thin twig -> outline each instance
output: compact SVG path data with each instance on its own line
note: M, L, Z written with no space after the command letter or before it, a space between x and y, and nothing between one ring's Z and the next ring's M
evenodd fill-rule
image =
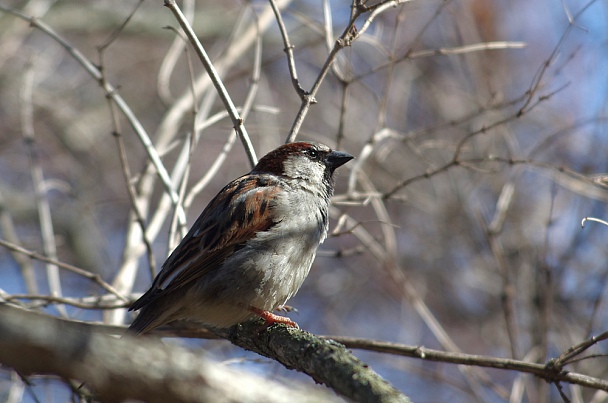
M127 25L131 20L141 5L143 4L144 0L139 0L139 2L134 6L132 10L129 14L119 26L111 33L109 37L104 44L98 46L98 53L103 54L105 50L112 44L114 43L119 36L124 30Z
M178 204L186 211L184 204L183 204L190 175L192 158L198 142L199 136L196 127L197 116L199 112L196 100L196 92L194 84L195 78L194 69L188 46L184 46L185 55L187 63L189 76L189 80L192 99L192 114L193 118L191 124L191 131L184 145L184 149L187 149L187 161L182 175L179 181L179 200ZM178 231L177 209L174 209L168 236L168 248L170 252L178 245L180 241L185 235L187 231L186 226L181 226L181 231ZM179 37L187 44L187 39L179 31L175 30Z
M4 240L0 239L0 245L11 250L22 254L36 260L54 265L60 268L84 277L92 281L97 284L102 288L124 301L128 301L128 299L121 295L114 287L102 280L100 276L98 275L72 265L55 260L35 252L26 249L18 245L13 244Z
M416 48L422 41L425 34L428 28L438 19L442 12L444 8L448 6L451 2L451 0L443 0L438 6L432 16L428 19L424 25L417 33L413 40L410 42L407 50L402 58L396 60L396 62L400 62L404 61L408 59L408 55L412 52L412 49ZM373 68L364 73L361 74L352 79L352 81L356 81L360 80L381 70L384 69L390 65L390 63L386 63Z
M411 0L391 0L387 1L381 2L373 6L373 10L370 15L365 21L361 27L353 38L355 40L367 31L374 19L383 12L390 8L395 8L400 5Z
M514 297L517 292L510 274L503 245L498 236L499 230L491 224L487 225L480 213L478 221L479 221L484 230L485 235L495 260L501 280L502 286L501 304L511 351L511 357L518 360L521 356L519 344L519 330L516 313L517 305ZM504 186L501 195L505 195L508 190L512 188L512 183L510 182ZM504 204L504 198L500 197L496 214L499 214L501 198Z
M30 17L16 11L9 7L0 5L0 9L26 21L32 26L39 29L64 48L85 70L90 75L99 82L108 97L114 101L125 117L140 140L148 155L174 205L177 203L178 197L176 192L173 187L170 177L160 158L156 149L144 128L128 105L112 85L107 82L102 80L102 75L98 67L87 58L77 49L70 44L60 35L53 29L42 21L34 17ZM185 214L182 210L179 215L180 221L185 224L186 221Z
M350 45L352 36L354 35L353 30L354 25L360 13L358 11L353 17L340 37L335 43L319 73L311 89L306 96L304 96L299 110L285 142L288 143L295 141L299 131L311 105L316 103L315 96L319 89L332 64L333 64L339 51L346 46Z
M229 112L233 125L244 147L252 167L257 163L257 158L253 146L239 114L216 70L199 40L174 0L165 0L165 4L173 13L175 17L193 46L202 63L210 77L223 102L225 107Z
M324 35L327 49L328 53L330 51L334 42L333 35L333 20L331 10L331 6L329 0L323 0L324 27Z
M168 105L174 102L176 98L171 94L170 84L175 68L183 50L187 48L187 41L184 41L182 36L176 36L163 59L158 71L157 80L157 92L161 100ZM195 0L186 0L182 2L183 13L188 21L193 21L196 3ZM172 29L172 27L168 27L167 28Z
M316 95L329 70L335 61L338 53L345 47L349 46L366 30L377 15L389 8L403 3L410 0L390 0L392 1L381 2L371 7L364 6L360 7L354 7L350 20L346 27L340 36L336 41L318 75L308 94L303 97L301 105L286 140L286 143L294 142L311 105L316 103L315 95ZM359 32L358 31L355 24L361 15L371 10L371 15L370 15Z
M597 222L606 226L608 226L608 222L597 218L591 217L586 217L582 219L581 223L581 227L584 228L586 220L587 221Z
M34 75L33 66L30 64L25 72L21 88L21 118L24 142L26 146L30 162L30 170L33 184L43 246L45 255L50 259L57 260L57 249L52 218L51 210L48 198L48 187L45 182L44 173L38 157L38 150L36 146L34 124L33 92L34 82ZM48 285L51 295L59 297L63 296L61 280L57 266L47 262L46 267ZM63 317L68 317L67 312L63 306L58 306L57 309Z
M391 66L391 64L399 64L409 60L426 57L443 56L455 55L482 51L493 50L518 49L523 49L528 45L524 42L504 41L498 41L496 42L489 42L479 43L448 48L446 47L441 48L407 52L402 56L390 62L381 64L372 68L365 72L352 78L350 82L359 81ZM479 111L477 111L475 116L479 116Z
M145 246L151 275L154 277L156 270L156 265L150 239L146 236L146 224L144 216L140 208L136 191L132 183L132 176L129 165L127 153L122 133L120 121L116 110L117 106L115 102L112 102L110 97L106 96L107 101L113 128L113 135L116 141L123 178L133 213L137 222L141 228L142 239ZM120 31L115 31L107 42L98 48L100 63L101 82L107 83L103 60L106 48L117 36ZM141 3L141 0L129 16L129 20ZM121 31L126 26L126 21L120 27Z
M284 44L284 52L286 53L287 57L289 71L294 88L299 97L303 100L308 94L302 87L299 81L296 68L293 51L294 47L290 42L289 37L280 12L274 0L269 0L271 6L276 18L277 22Z
M258 33L256 36L256 44L254 50L254 55L253 66L250 85L249 89L244 101L241 114L243 121L246 121L249 114L253 106L254 101L258 91L262 64L262 34L258 19L256 15L255 19L258 29Z
M324 338L331 339L343 344L348 348L361 349L383 353L417 358L427 361L441 362L472 366L510 370L533 374L548 381L558 380L601 390L608 391L608 381L569 371L557 370L546 365L511 359L469 354L458 352L449 352L430 349L420 346L412 346L380 341L354 338L343 336L321 336Z
M520 110L520 115L524 113L528 110L528 106L532 103L534 97L541 85L542 80L548 69L559 55L563 44L573 28L576 27L576 19L581 16L584 11L593 4L597 0L591 0L583 6L575 15L571 15L567 14L569 18L569 24L566 28L549 56L534 76L527 92L527 98Z
M236 132L232 132L226 141L221 151L216 158L211 166L207 169L206 173L190 190L184 201L185 208L189 208L194 199L207 185L216 174L219 169L223 164L232 148L236 139ZM262 37L261 32L258 32L254 54L253 68L251 82L241 113L243 120L246 120L252 107L258 90L261 71L262 55ZM223 111L211 117L196 128L200 130L212 124L215 120L226 116L227 112Z
M65 297L58 297L50 295L16 294L7 294L5 295L0 295L0 299L1 299L7 302L12 302L20 300L25 300L38 301L37 305L31 304L28 307L29 309L54 304L69 305L80 309L95 310L125 308L131 305L131 301L123 302L118 302L114 295L112 300L108 300L102 297L87 297L83 298Z
M126 188L129 195L129 199L134 216L141 229L142 236L142 240L146 248L147 255L151 276L154 277L156 273L156 265L151 241L146 232L146 223L140 208L135 190L131 182L132 177L128 163L128 158L122 134L119 126L115 126L115 130L113 134L116 140L121 167ZM111 101L109 105L113 121L116 117L114 110L114 105ZM116 118L114 125L119 124Z
M606 331L597 336L594 336L576 345L569 348L556 359L552 364L560 368L572 362L575 357L601 341L608 339L608 331Z
M39 293L39 289L34 271L32 260L26 256L11 250L11 254L17 263L21 271L21 275L25 283L26 288L29 293L35 294ZM13 220L12 214L7 210L9 210L5 204L5 199L0 190L0 230L6 240L12 244L21 245Z

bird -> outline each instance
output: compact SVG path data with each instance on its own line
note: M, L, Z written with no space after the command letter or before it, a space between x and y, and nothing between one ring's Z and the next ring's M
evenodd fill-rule
M265 320L264 328L278 322L297 329L298 324L288 318L272 313L283 308L286 302L299 290L310 270L318 247L327 238L330 200L334 190L334 171L352 159L352 155L316 142L299 141L282 145L261 158L250 172L230 182L211 200L182 240L166 260L151 286L128 310L140 312L129 327L131 334L140 335L177 320L193 321L212 328L227 328L257 316Z

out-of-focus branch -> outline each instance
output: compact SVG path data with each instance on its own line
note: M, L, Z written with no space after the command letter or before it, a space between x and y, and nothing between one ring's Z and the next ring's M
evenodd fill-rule
M18 237L13 218L6 203L5 198L0 190L0 231L5 239L12 244L19 246L21 243ZM16 251L10 250L12 256L19 266L26 288L29 293L38 294L39 291L32 261L29 257L23 255Z
M332 393L322 389L304 387L290 383L289 387L282 384L228 368L208 360L199 351L195 352L180 347L164 345L157 340L126 337L120 340L107 336L93 333L79 325L37 314L6 305L0 305L0 363L13 368L21 374L51 374L64 378L86 382L86 387L94 390L94 398L106 401L136 399L151 402L243 402L316 402L321 401L334 402L343 401Z
M184 41L181 35L175 37L173 42L167 51L158 72L157 81L157 91L160 98L167 106L175 101L175 98L170 87L171 78L175 73L175 69L183 51L187 48L188 42ZM182 2L183 13L188 21L192 22L194 17L196 4L195 0L187 0Z
M52 259L57 260L57 242L56 242L51 210L48 198L48 192L49 188L45 180L43 170L39 158L39 151L35 141L33 96L34 78L33 66L29 65L24 74L21 90L21 116L24 141L29 155L30 163L30 167L40 227L40 231L45 255ZM47 278L49 289L52 295L61 297L63 293L58 267L52 263L46 262L46 266ZM63 317L67 317L67 313L65 309L61 304L56 307Z
M390 1L382 2L370 7L362 5L358 5L354 11L347 26L336 41L309 92L307 93L302 93L302 102L291 129L285 143L294 142L311 105L316 102L315 96L340 51L345 47L350 46L369 26L375 17L390 7L395 7L409 0L392 0ZM355 25L361 15L370 11L370 15L359 32Z
M173 203L179 210L180 223L185 226L186 220L184 211L177 206L178 196L174 188L170 177L158 153L146 131L129 106L110 83L102 79L102 75L98 67L47 24L36 18L25 15L9 7L0 5L0 11L5 11L25 21L29 22L30 25L39 29L65 49L67 53L83 67L87 73L100 83L108 97L112 99L123 114L140 140L145 149L165 188L165 190L170 196Z
M173 13L175 17L193 46L202 63L210 77L223 102L225 107L228 111L234 127L241 141L248 156L250 164L253 167L257 162L257 157L249 136L244 126L243 121L238 112L216 70L207 54L187 20L174 0L165 0L165 4Z
M286 140L286 143L295 141L298 133L311 105L316 102L315 96L319 89L330 68L335 60L340 50L351 44L352 38L356 33L355 23L360 14L357 12L343 32L341 36L337 39L317 77L311 89L307 94L303 96L301 105Z
M128 300L113 287L109 284L102 280L100 276L72 265L55 260L29 250L1 239L0 240L0 246L2 246L17 253L22 254L30 258L55 265L58 267L84 277L94 282L107 291L126 302Z
M131 305L131 301L126 302L120 301L113 295L108 294L97 297L84 297L80 298L70 297L58 297L50 295L20 294L10 294L5 292L0 289L0 301L12 302L24 300L32 301L27 304L19 304L31 308L36 308L55 304L68 305L82 309L100 310L105 309L127 308Z
M146 221L140 205L142 201L138 196L132 180L132 176L128 161L128 153L125 144L122 132L121 125L116 103L109 97L105 97L107 102L113 128L113 135L115 139L123 176L125 186L128 194L132 209L130 214L134 216L141 229L142 237L142 241L146 248L149 268L153 278L156 272L156 265L152 248L151 241L146 234ZM104 62L105 50L116 40L143 2L143 0L140 0L125 20L110 36L102 46L98 46L100 79L102 86L108 85L107 72ZM176 204L175 212L177 216L181 210L179 204Z

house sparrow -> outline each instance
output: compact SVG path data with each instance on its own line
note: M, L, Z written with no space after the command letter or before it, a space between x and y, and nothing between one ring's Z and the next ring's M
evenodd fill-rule
M272 314L297 292L308 274L319 245L326 238L328 229L328 209L333 190L333 171L355 157L349 154L333 150L322 144L310 142L296 142L283 145L261 158L251 172L229 183L208 204L187 234L165 262L149 290L131 306L129 310L141 310L129 329L139 335L176 320L193 320L211 327L227 328L256 315L265 319L267 325L278 322L297 328L296 323L287 318Z

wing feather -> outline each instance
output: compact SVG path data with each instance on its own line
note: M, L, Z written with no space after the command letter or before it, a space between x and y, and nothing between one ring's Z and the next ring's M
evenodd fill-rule
M161 271L155 279L151 288L131 306L130 310L138 310L165 294L189 285L218 267L231 255L259 232L268 231L275 223L274 202L281 189L280 185L275 181L255 175L249 174L239 178L225 186L204 210L184 238L164 263Z

